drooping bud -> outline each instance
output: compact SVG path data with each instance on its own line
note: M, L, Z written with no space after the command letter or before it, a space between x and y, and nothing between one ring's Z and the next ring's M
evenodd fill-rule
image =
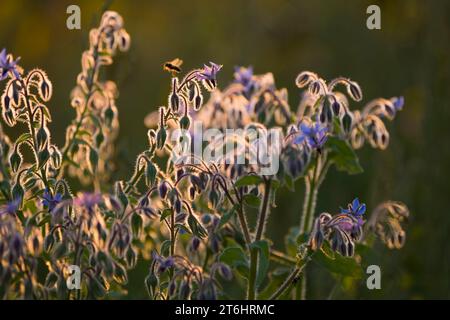
M350 96L356 101L361 101L362 99L362 92L359 86L356 82L349 82L349 84L347 86L347 90Z
M297 77L295 81L297 87L301 88L305 87L308 83L312 81L313 75L311 72L305 71L306 72L301 72Z
M37 167L42 168L46 164L50 157L50 154L48 149L46 145L42 150L38 152L38 162L39 166Z
M38 150L42 150L47 143L49 135L48 130L45 125L44 125L39 128L37 133L36 136L37 146Z
M111 127L114 119L115 113L111 106L109 106L105 109L104 113L104 116L105 122L107 126L107 127Z
M194 102L194 110L198 111L201 107L203 102L203 97L200 93L195 97Z
M62 161L62 155L59 150L56 146L53 145L49 148L51 149L50 158L51 163L54 168L60 168Z
M184 130L189 130L190 126L190 120L189 116L185 115L180 119L180 128Z
M21 165L23 160L22 156L19 151L19 150L17 143L9 159L9 161L11 168L14 173L18 171Z
M39 93L44 102L48 102L50 99L52 95L52 85L47 76L44 76L40 84L39 91Z
M160 127L158 130L157 135L157 147L158 149L162 149L164 147L167 137L167 133L164 127Z
M146 182L147 186L153 186L156 180L157 171L157 167L150 161L146 161L146 167L145 174Z
M160 184L158 189L160 197L164 199L166 197L168 190L168 189L167 185L165 181L162 181Z
M346 133L348 134L351 130L352 126L352 116L346 111L343 117L342 118L342 125L345 132Z

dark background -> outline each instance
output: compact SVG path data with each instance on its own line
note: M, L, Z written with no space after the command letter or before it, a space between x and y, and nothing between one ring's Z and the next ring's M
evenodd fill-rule
M315 71L327 79L342 75L358 81L364 91L364 102L377 97L406 96L405 108L388 128L391 135L390 147L384 153L367 147L359 152L365 173L353 177L332 170L320 193L318 210L333 211L357 196L367 203L369 210L383 200L400 200L409 205L412 217L407 228L407 243L401 251L391 251L380 246L374 262L382 267L382 290L375 292L359 287L350 286L343 282L336 286L333 298L446 298L450 298L449 279L450 226L449 197L450 130L449 103L450 1L297 1L293 0L213 1L133 1L115 0L110 7L124 16L126 28L133 39L129 53L119 55L113 67L108 67L106 76L117 81L121 95L118 101L121 125L119 167L114 178L125 179L131 175L130 168L138 152L146 148L146 129L142 121L147 113L166 102L169 85L168 77L160 67L164 61L178 57L185 61L184 68L193 68L211 60L225 65L218 82L221 87L231 80L234 65L253 65L257 73L273 72L279 87L288 87L290 94L290 105L298 104L299 93L294 84L295 76L302 70ZM103 1L32 1L2 0L0 4L0 47L22 57L21 64L25 69L39 67L47 70L54 87L54 95L49 105L53 116L51 127L54 141L62 147L64 141L64 130L75 114L69 103L69 94L80 68L80 55L87 46L87 35L90 27L97 25ZM298 224L303 198L300 184L294 193L283 192L278 199L279 206L272 213L268 234L273 238L276 246L282 248L283 236L290 227ZM316 268L309 293L311 298L327 298L335 282L325 271ZM143 262L131 275L130 298L146 298L142 283L147 267ZM82 30L69 31L66 27L66 7L71 4L79 4L82 14ZM382 30L366 29L366 9L371 3L381 6Z

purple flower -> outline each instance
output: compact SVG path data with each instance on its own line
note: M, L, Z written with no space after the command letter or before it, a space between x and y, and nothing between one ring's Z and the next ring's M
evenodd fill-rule
M293 141L294 144L300 144L306 141L310 147L320 150L327 141L327 134L328 130L326 126L322 125L318 122L308 125L304 123L299 124L300 134L295 137Z
M74 200L74 204L77 206L86 208L89 212L92 212L94 207L99 204L103 201L102 196L101 194L95 193L80 193Z
M354 215L355 216L360 216L364 214L366 210L366 206L364 203L360 203L359 199L357 198L356 198L351 202L353 203L348 204L347 209L345 209L341 208L341 213L350 214Z
M51 192L50 192L47 188L42 196L43 200L42 201L42 205L46 206L50 213L62 200L62 194L58 193L57 193L53 196Z
M170 257L165 258L160 255L155 251L153 251L152 254L153 259L155 260L158 265L158 272L161 273L174 266L175 265L175 261L173 257L169 256Z
M17 69L17 64L20 59L21 58L18 58L14 61L11 55L6 54L6 49L3 49L0 53L0 81L1 81L7 78L9 72L12 72L14 76L18 79L20 79L20 74L18 70Z
M395 97L391 99L392 102L396 111L399 111L403 109L404 103L404 97L402 96L398 97Z
M248 98L248 94L255 88L256 83L253 78L254 73L253 72L253 68L254 67L250 66L248 68L242 67L235 67L234 78L235 78L235 82L241 84L244 88L244 96L245 94Z
M360 202L358 198L356 198L351 202L353 203L348 204L347 209L345 209L341 208L341 212L342 214L353 215L358 221L358 225L361 226L364 222L361 216L365 213L366 209L366 204Z
M21 202L22 201L18 198L7 203L0 207L0 216L5 215L3 214L8 214L12 216L15 215L16 212L19 208Z
M209 66L205 64L203 69L199 72L198 72L196 76L197 80L206 80L210 81L215 82L218 71L220 71L223 65L219 65L212 62L210 62L210 66Z

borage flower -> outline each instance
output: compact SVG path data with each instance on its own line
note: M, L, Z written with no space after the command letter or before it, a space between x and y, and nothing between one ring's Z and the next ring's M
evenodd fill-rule
M221 70L222 66L214 63L210 61L210 66L209 66L205 64L203 69L200 70L196 75L196 79L202 82L207 90L211 91L215 89L217 85L216 76L217 78L217 73Z
M0 82L8 77L8 73L10 72L16 77L14 78L20 79L20 73L19 73L17 64L20 59L21 58L18 58L14 61L11 55L6 53L6 49L3 49L0 53Z
M92 213L95 206L103 202L103 199L101 194L95 193L80 193L74 200L74 204L77 206L82 207L86 209L90 212Z
M300 131L298 136L294 138L293 143L296 144L300 144L306 141L311 148L316 149L320 151L323 146L326 142L328 138L327 134L328 132L328 128L322 125L318 122L308 125L302 122L299 126Z
M256 82L255 82L253 77L254 75L252 66L250 66L246 68L244 67L235 67L234 78L235 78L235 82L242 85L243 87L243 92L244 94L248 99L250 94L256 86Z
M360 203L359 199L355 198L352 202L353 203L348 204L347 209L341 208L341 213L344 214L352 215L357 219L359 224L361 225L365 222L362 219L362 215L364 214L366 210L366 206L364 203Z
M62 200L62 194L58 193L57 193L53 196L51 192L50 192L47 188L42 196L43 199L41 203L46 207L48 208L49 212L53 211L53 210Z
M13 216L19 208L20 204L20 199L16 199L7 203L0 207L0 216L8 214L9 215Z

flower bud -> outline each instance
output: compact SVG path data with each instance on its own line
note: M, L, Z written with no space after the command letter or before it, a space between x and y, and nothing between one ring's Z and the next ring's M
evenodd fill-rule
M15 113L12 108L4 108L3 113L3 117L5 121L8 126L12 127L16 124L16 120Z
M177 112L179 109L180 103L180 99L179 95L175 92L172 92L169 97L169 106L172 111Z
M199 94L195 97L194 102L194 110L198 111L201 107L203 102L203 98L201 94Z
M143 226L143 220L141 216L139 214L135 213L134 213L131 218L131 224L133 236L136 238L138 238L142 230Z
M189 116L185 116L187 115L183 116L180 120L180 128L184 130L188 130L190 127L190 120Z
M190 247L189 247L192 252L194 252L198 250L200 244L200 240L199 238L194 236L194 238L193 236L190 243Z
M174 209L176 213L180 213L181 212L182 204L179 198L177 198L176 200L175 198L174 205Z
M164 146L167 138L167 134L165 129L164 127L160 127L157 133L157 147L158 149L162 149Z
M150 161L146 161L146 167L145 174L146 182L147 186L153 186L156 180L157 170L156 166Z
M160 197L164 199L166 197L168 190L168 189L167 185L165 181L162 181L160 184L158 189Z
M16 146L14 149L14 150L9 159L9 161L11 168L14 173L18 171L21 165L23 160L18 148L17 144Z
M105 110L104 112L104 116L105 122L107 126L107 127L111 127L115 114L114 110L110 107L112 106L108 106Z
M188 299L188 298L190 294L191 289L189 283L186 281L182 281L180 286L179 293L179 298L180 300L184 300Z
M220 264L219 269L218 269L220 274L224 279L228 280L228 281L232 279L232 275L233 276L230 268L225 264Z
M334 101L332 105L332 109L335 116L338 116L340 112L341 107L339 102L338 101Z
M42 150L47 143L48 138L49 134L47 129L45 126L45 125L40 127L36 135L37 145L38 150Z
M60 168L62 161L62 156L60 152L56 146L51 146L51 151L50 160L54 168Z
M351 115L347 112L346 111L342 119L342 125L344 130L347 134L351 131L352 125L352 119Z
M50 157L50 155L49 151L47 147L44 147L44 149L40 151L39 150L38 157L39 168L41 168L46 164Z
M46 102L47 102L50 100L52 93L52 85L48 78L45 76L42 80L41 85L40 83L39 93L42 99Z
M356 101L361 101L362 99L362 92L359 86L356 82L349 82L348 87L347 85L347 90L350 96Z
M297 87L301 88L306 86L311 80L311 74L308 72L303 72L299 74L296 79L295 82L297 86Z

